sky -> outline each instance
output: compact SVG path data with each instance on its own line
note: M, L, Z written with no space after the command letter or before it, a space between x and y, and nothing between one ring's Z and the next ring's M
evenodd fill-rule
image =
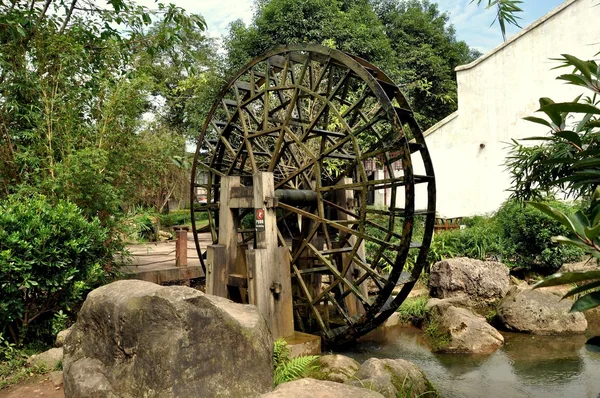
M502 39L498 25L489 26L494 19L495 13L493 9L487 10L482 6L478 7L474 4L470 4L471 0L432 0L439 4L440 10L450 13L450 21L454 26L459 40L463 40L472 47L484 53L489 51L501 43ZM227 33L227 26L236 19L241 19L247 24L251 22L254 11L253 0L168 0L191 13L201 14L207 22L209 35L217 37ZM521 15L520 26L525 27L561 4L565 0L525 0L521 6L524 11ZM138 0L138 3L151 7L154 5L154 0ZM521 29L510 27L508 31L508 37L513 35Z

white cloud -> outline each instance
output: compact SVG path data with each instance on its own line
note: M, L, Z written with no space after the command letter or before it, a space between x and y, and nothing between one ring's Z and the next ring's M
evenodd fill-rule
M199 1L195 0L168 0L179 7L183 8L189 12L199 14L203 16L207 22L209 34L216 36L226 34L228 25L235 20L241 19L247 24L251 22L254 10L253 9L253 0L203 0ZM151 8L155 7L155 0L137 0L137 3Z

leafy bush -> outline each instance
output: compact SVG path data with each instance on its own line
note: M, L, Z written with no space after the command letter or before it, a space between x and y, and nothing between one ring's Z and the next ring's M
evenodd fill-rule
M467 228L447 231L434 236L432 242L429 255L430 263L434 263L447 258L460 257L466 257L484 260L491 258L497 258L502 256L506 249L511 244L504 237L494 218L477 216L468 220Z
M160 221L161 227L167 228L176 225L187 225L191 224L191 213L189 209L182 210L178 210L172 211L168 214L164 214L160 216ZM207 212L195 212L196 221L202 221L207 219Z
M435 235L432 242L429 255L431 263L453 257L466 257L484 260L491 259L499 260L513 266L520 266L535 272L548 273L557 270L563 263L577 261L585 253L577 247L558 246L549 241L552 236L565 234L567 229L557 221L531 206L524 206L522 202L514 200L509 200L491 217L480 216L469 218L464 220L466 228L462 230L452 230ZM551 205L564 210L573 207L562 202L556 201L546 201Z
M502 232L504 238L508 243L503 254L510 262L538 272L545 273L556 271L563 263L577 261L585 254L581 249L571 246L559 246L551 241L552 236L568 234L567 228L559 222L531 206L526 206L518 201L506 201L494 217ZM563 211L569 211L574 207L562 202L552 200L545 203Z
M22 344L30 326L49 320L48 335L51 335L52 313L71 310L82 301L88 291L104 282L108 272L112 272L113 256L120 247L118 243L111 240L107 229L102 227L98 219L86 220L79 208L70 202L62 201L53 204L46 197L39 195L27 197L13 195L0 202L0 286L2 293L0 297L0 333L8 331L14 343Z

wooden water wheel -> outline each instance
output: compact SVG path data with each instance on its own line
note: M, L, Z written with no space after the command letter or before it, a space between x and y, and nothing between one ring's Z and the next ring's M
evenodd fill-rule
M239 176L242 185L251 183L253 174L263 171L272 172L275 184L278 245L287 249L291 267L294 325L297 330L321 335L326 345L345 343L365 334L386 320L406 298L425 265L435 219L435 185L433 169L423 135L405 98L395 84L378 68L364 60L336 50L316 45L288 45L273 50L251 61L224 87L208 116L198 141L192 173L192 220L200 218L198 212L205 212L209 225L204 228L193 227L196 246L204 268L206 248L200 246L199 232L210 232L214 244L219 240L219 204L221 181L225 176ZM252 209L240 209L236 238L240 246L252 247L255 237ZM419 230L419 242L412 238L417 225ZM206 197L200 204L196 199L199 195Z

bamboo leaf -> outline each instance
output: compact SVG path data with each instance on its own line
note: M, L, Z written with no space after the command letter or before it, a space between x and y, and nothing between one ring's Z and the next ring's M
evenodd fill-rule
M561 131L554 133L554 135L563 138L579 147L581 147L582 143L581 138L577 133L570 131Z
M542 118L530 116L528 117L524 117L523 119L531 122L544 125L548 127L552 128L552 125L546 120Z
M591 72L587 63L587 62L580 59L574 56L567 54L562 54L563 57L580 72L589 80L591 80Z
M581 312L589 310L594 308L600 305L600 292L593 292L588 294L587 294L575 301L573 305L570 310L570 312Z
M565 214L558 210L553 208L545 203L535 202L527 202L527 204L532 206L539 210L558 221L575 233L576 229L572 222Z
M533 285L532 289L535 289L543 287L555 286L559 285L568 284L591 280L600 279L600 271L586 271L584 272L575 272L557 273L549 276L543 280Z
M550 113L554 114L555 113L565 112L572 113L581 113L600 114L600 109L592 105L583 103L565 102L563 103L556 103L545 105L540 108L540 112L541 111L550 115Z
M566 294L563 296L563 300L565 298L571 297L575 295L592 289L598 287L600 287L600 280L598 280L572 289Z

